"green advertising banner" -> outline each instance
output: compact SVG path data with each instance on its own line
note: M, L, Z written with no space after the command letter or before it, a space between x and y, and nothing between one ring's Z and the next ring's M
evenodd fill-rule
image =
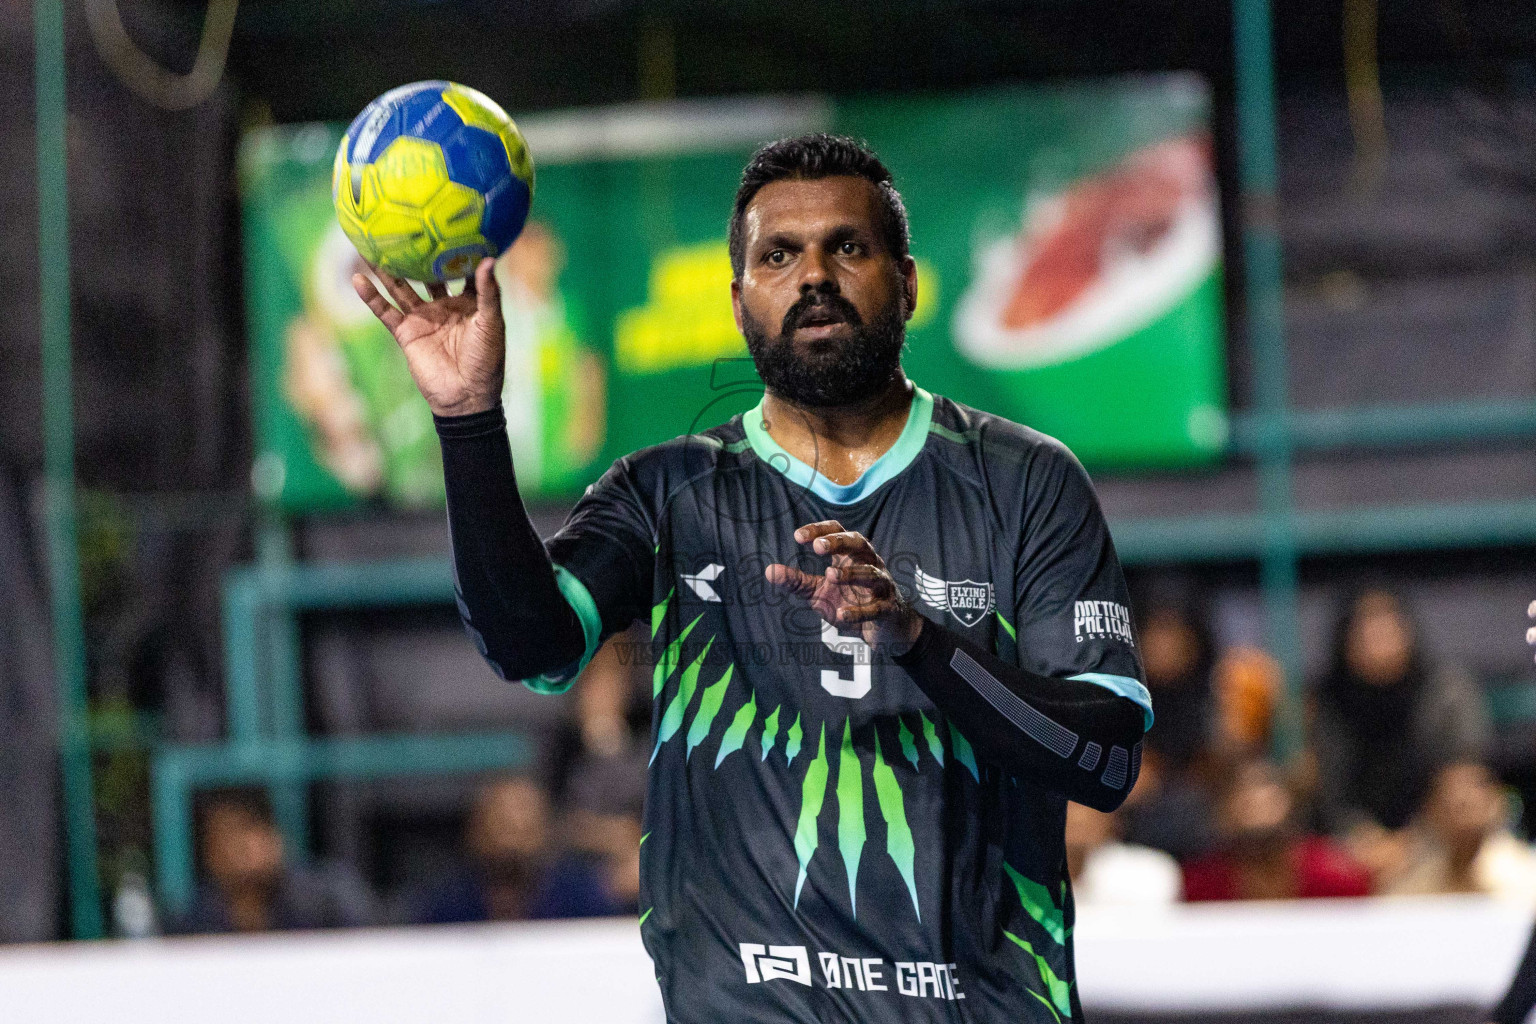
M509 331L505 407L520 481L529 497L572 498L620 454L714 424L755 403L760 390L731 317L725 225L744 161L763 140L825 129L865 139L891 168L908 206L920 279L919 307L908 331L907 373L924 387L1059 436L1091 467L1179 467L1217 458L1226 436L1219 214L1211 154L1208 95L1197 79L1168 77L901 99L719 101L548 115L521 120L538 168L530 226L497 265ZM258 457L253 475L259 494L294 513L344 507L372 498L407 506L442 502L435 432L392 341L353 294L349 280L358 263L331 213L330 166L342 126L308 125L253 131L242 146L242 179Z

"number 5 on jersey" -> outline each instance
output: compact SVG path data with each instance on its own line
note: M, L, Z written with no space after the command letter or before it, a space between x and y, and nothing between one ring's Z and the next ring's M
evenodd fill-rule
M863 698L872 689L872 651L861 635L851 636L840 633L832 623L823 620L821 624L821 640L833 653L853 657L851 678L843 677L837 669L822 669L821 674L821 687L834 696L854 699Z

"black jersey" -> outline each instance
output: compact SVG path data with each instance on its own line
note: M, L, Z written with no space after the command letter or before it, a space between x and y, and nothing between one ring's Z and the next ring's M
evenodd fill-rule
M826 564L792 539L797 526L830 518L867 536L917 610L1004 659L1041 675L1088 680L1147 708L1123 577L1092 488L1081 466L1060 443L1027 428L917 389L906 426L895 445L851 486L836 486L778 447L762 425L760 407L704 433L683 437L621 459L586 493L548 548L563 592L582 620L588 648L640 618L651 633L652 752L642 845L641 932L660 979L669 1021L685 1024L822 1022L1059 1021L1080 1016L1072 958L1072 904L1063 839L1066 798L989 764L902 669L764 582L763 567L779 561L817 572ZM1063 753L1114 789L1133 780L1139 748L1075 746Z

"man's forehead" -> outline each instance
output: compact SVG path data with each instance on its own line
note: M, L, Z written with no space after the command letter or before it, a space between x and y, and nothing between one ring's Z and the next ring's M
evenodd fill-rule
M744 222L748 238L786 231L812 231L837 225L862 225L873 231L878 222L877 185L864 178L850 174L812 179L797 178L777 180L766 185L755 195L744 212Z

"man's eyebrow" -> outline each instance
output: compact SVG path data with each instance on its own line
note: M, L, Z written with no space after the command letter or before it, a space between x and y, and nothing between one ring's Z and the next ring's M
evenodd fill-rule
M766 248L770 249L781 248L797 248L804 244L803 239L798 236L780 232L765 236L758 241L758 249Z
M844 222L836 225L826 231L822 237L835 244L852 239L862 240L876 237L876 233L867 226L851 222ZM797 248L806 244L806 235L776 232L758 239L758 248Z
M868 226L852 223L842 223L831 229L827 234L827 239L835 243L850 240L862 240L876 237L877 233L871 230Z

